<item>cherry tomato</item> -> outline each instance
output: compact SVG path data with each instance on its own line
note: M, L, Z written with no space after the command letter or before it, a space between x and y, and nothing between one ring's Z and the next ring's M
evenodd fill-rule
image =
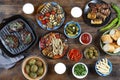
M38 19L41 20L45 17L42 15L41 16L40 15Z
M40 21L43 23L41 24L46 24L46 21L44 20Z
M51 14L55 15L56 14L55 11L52 11Z
M48 19L45 20L47 24L49 21Z
M50 16L50 13L48 12L44 15L48 17Z

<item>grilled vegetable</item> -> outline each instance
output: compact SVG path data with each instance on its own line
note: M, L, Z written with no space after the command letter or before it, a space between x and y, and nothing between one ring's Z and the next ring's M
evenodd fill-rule
M19 44L19 42L18 38L14 35L6 35L5 39L5 43L10 47L13 48L17 48Z

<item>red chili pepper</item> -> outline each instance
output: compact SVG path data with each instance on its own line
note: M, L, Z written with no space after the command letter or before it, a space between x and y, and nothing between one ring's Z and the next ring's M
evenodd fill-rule
M68 57L69 55L70 60L76 61L76 62L80 60L82 58L82 54L78 51L80 50L75 49L71 49L69 52Z

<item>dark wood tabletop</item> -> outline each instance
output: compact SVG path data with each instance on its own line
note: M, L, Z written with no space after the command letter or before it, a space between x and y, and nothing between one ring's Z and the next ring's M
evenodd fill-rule
M85 63L88 67L89 71L88 75L82 80L120 80L120 56L111 56L107 54L102 51L99 44L99 40L101 35L102 34L98 32L98 29L101 27L91 27L86 24L83 20L83 17L77 18L73 18L70 13L72 7L77 6L82 8L83 10L85 5L89 0L0 0L0 22L2 22L2 20L11 16L18 14L22 15L27 18L33 21L33 22L36 26L34 28L37 35L38 39L37 43L28 50L27 51L26 53L28 54L27 56L33 55L37 55L43 57L46 61L48 65L48 70L46 75L43 80L77 80L72 74L72 67L75 63L76 62L69 61L66 56L66 54L63 58L52 60L54 59L48 59L40 55L41 53L39 49L38 42L39 44L39 39L44 33L49 32L40 28L35 19L35 13L31 14L24 14L22 10L23 5L28 2L33 4L35 7L35 11L37 8L37 7L45 2L55 1L56 2L60 4L63 8L65 12L65 21L63 25L58 29L56 31L64 33L63 28L64 30L64 27L67 22L72 20L75 21L79 22L79 23L81 26L82 32L88 32L92 34L93 40L91 44L93 44L98 47L98 48L100 51L100 58L104 58L105 57L109 59L112 63L113 67L112 73L108 76L104 77L99 76L95 71L94 67L97 60L88 60L83 57L83 59L79 62L81 62ZM3 69L0 69L0 80L26 80L22 73L21 68L21 67L23 60L22 60L18 62L17 63L13 68L7 70ZM56 74L54 70L54 65L59 62L63 62L66 65L67 69L65 73L61 75ZM78 38L74 39L68 39L69 47L70 48L79 48L82 52L86 46L81 44L78 39ZM109 3L113 2L119 6L120 6L120 0L103 0L106 2L109 4ZM113 13L111 18L112 20L115 16L115 14Z

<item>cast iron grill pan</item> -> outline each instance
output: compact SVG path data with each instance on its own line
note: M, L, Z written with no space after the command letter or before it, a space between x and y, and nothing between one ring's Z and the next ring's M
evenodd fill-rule
M17 16L14 16L8 19L3 23L2 24L4 25L2 29L0 31L0 40L3 48L6 48L4 50L6 53L7 54L12 57L13 57L21 53L26 50L34 44L36 40L36 36L32 28L29 24L25 19L25 18L19 15L15 15ZM26 29L25 30L30 32L32 36L32 41L28 44L24 44L21 39L21 34L20 36L21 31L10 32L9 24L13 22L15 22L16 21L22 21L24 24L24 29L22 30ZM16 48L12 48L8 46L5 42L5 36L7 35L14 35L18 38L19 42L19 46Z

